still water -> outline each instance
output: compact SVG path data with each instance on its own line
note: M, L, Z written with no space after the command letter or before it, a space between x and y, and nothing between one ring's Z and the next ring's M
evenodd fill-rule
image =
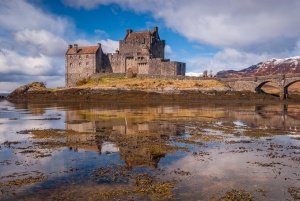
M35 104L23 103L14 104L6 101L0 101L0 200L197 200L300 200L300 105L200 105L196 106L180 105L129 105L70 103Z

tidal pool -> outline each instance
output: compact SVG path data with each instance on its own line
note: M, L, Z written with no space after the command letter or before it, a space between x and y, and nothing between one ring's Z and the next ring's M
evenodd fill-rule
M44 104L20 103L16 104L1 100L0 105L0 200L246 200L300 200L300 105L223 105L219 104L201 105L117 105L113 103L102 104L80 103L52 103Z

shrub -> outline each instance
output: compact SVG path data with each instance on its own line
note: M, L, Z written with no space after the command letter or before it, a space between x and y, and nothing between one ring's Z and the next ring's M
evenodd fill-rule
M133 78L137 77L137 73L133 72L132 68L128 68L130 69L127 69L126 73L126 77L129 78Z
M87 84L88 82L88 80L87 79L83 79L79 81L76 83L77 86L81 86Z
M30 85L30 87L42 88L46 88L46 83L44 82L32 82Z

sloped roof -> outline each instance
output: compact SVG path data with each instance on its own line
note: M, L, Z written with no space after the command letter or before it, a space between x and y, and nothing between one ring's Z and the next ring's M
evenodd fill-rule
M78 47L78 49L76 53L76 49L73 45L73 47L68 49L66 53L67 55L78 54L96 54L98 50L101 47L97 45L98 46L86 46Z

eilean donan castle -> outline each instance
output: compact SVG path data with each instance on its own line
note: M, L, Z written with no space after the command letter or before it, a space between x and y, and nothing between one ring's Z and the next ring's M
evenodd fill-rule
M69 87L76 86L76 83L81 80L89 77L97 73L125 73L130 71L137 74L173 76L178 75L185 75L186 68L185 63L172 61L165 59L165 40L161 40L158 33L158 27L154 27L154 30L138 31L132 31L131 29L127 30L125 38L119 41L119 50L112 54L110 53L106 54L102 51L101 44L94 46L79 46L76 44L70 45L65 55L66 73L66 86Z

